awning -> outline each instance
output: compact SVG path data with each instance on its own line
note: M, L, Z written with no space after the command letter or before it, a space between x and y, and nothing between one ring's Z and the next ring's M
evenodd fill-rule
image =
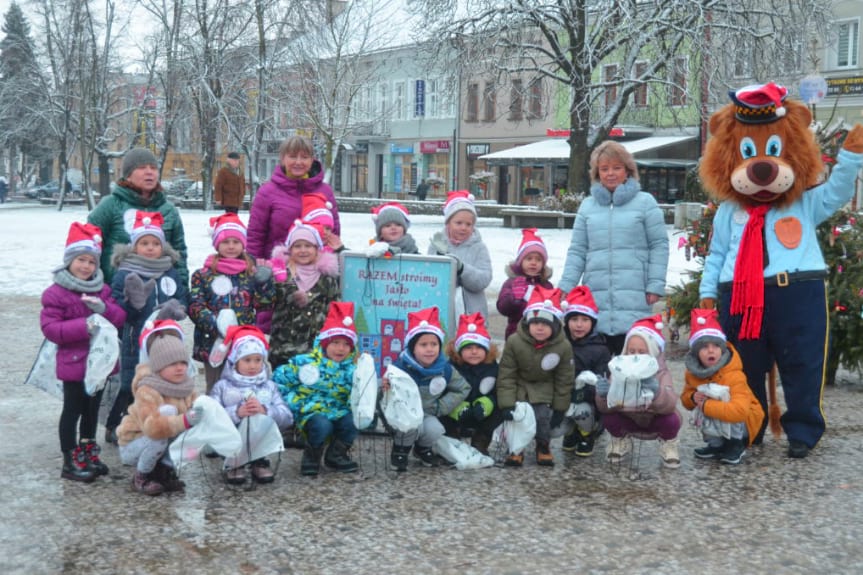
M568 161L570 156L570 147L566 139L557 138L542 140L529 144L480 156L479 159L486 160L491 164L534 163L552 163ZM695 139L697 136L654 136L636 140L620 142L633 155Z

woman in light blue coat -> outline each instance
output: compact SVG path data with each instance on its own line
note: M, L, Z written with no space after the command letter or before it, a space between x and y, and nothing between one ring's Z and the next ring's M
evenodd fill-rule
M653 196L641 190L635 160L622 144L607 140L594 149L590 159L591 188L589 197L584 200L577 213L563 273L559 287L566 293L579 284L587 285L592 291L600 312L596 330L605 335L607 344L612 354L620 354L627 331L635 320L652 314L652 306L664 295L669 253L667 233L663 214Z

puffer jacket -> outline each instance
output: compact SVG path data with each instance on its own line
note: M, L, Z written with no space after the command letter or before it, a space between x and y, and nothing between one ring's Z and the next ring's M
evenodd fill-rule
M576 377L583 371L591 371L599 377L608 377L608 364L611 358L609 349L606 345L604 336L594 331L579 340L572 341L574 373ZM586 402L591 404L595 403L596 389L594 385L585 385L579 389L573 388L572 401L576 403ZM564 327L564 332L569 340L568 328Z
M462 287L464 314L479 312L488 319L488 306L485 291L492 279L492 266L489 251L482 239L480 233L475 229L471 237L458 245L451 244L445 230L436 232L433 237L427 253L431 255L436 255L435 243L447 246L447 255L455 256L463 265L462 273L457 277L457 285Z
M611 335L625 334L634 321L650 315L652 311L645 298L647 293L664 296L669 253L667 232L662 212L653 196L640 190L638 181L631 178L611 193L599 183L591 185L591 196L585 199L577 213L563 273L559 286L567 294L575 285L584 284L591 289L599 311L597 330L601 333Z
M193 391L187 396L180 398L168 397L164 396L155 389L147 385L148 381L160 378L152 373L148 364L139 364L133 379L132 388L134 402L130 405L117 430L119 446L126 445L143 435L153 439L171 439L186 430L183 416L192 406L199 393ZM177 409L178 415L162 415L158 409L163 405L172 405Z
M250 393L266 408L267 415L273 419L280 430L285 430L293 423L293 417L291 411L285 402L275 382L267 378L262 378L256 382L252 382L237 375L234 364L228 361L221 377L212 388L209 395L223 406L235 425L239 425L242 418L237 415L237 411Z
M501 358L497 382L497 393L498 405L503 409L511 408L519 401L535 404L550 404L554 411L566 411L570 404L570 398L574 380L574 374L572 360L572 348L561 330L541 345L529 334L527 322L521 321L515 333L507 341Z
M431 366L425 367L419 364L406 348L399 355L394 363L395 366L405 371L414 380L419 390L425 414L438 417L448 416L460 403L466 400L471 391L471 387L453 367L442 352ZM446 382L446 386L440 394L435 395L429 390L432 379L443 377Z
M282 396L293 414L299 429L304 429L307 422L313 415L323 415L332 422L352 413L350 399L352 389L356 358L356 350L341 362L335 362L327 358L317 338L310 353L298 355L276 369L273 378Z
M602 413L620 413L631 419L640 427L647 427L656 415L666 415L676 411L678 397L674 389L671 374L667 367L664 353L660 352L656 358L659 368L655 376L659 383L659 389L650 405L643 407L623 407L609 408L606 397L597 393L596 398L597 409Z
M525 278L529 286L540 286L546 289L552 289L553 285L549 280L552 275L551 267L545 266L539 276L527 276L519 272L515 262L510 262L505 268L508 279L504 282L499 293L496 306L498 311L507 318L507 325L505 331L505 339L515 332L523 317L523 313L527 303L524 298L516 298L512 292L513 282L520 277Z
M212 347L219 335L217 324L218 313L223 309L233 309L236 314L239 325L255 325L257 309L271 307L273 295L273 280L258 285L254 279L254 275L245 271L238 274L222 274L207 266L195 271L192 276L188 315L195 325L194 335L193 358L203 362L207 361ZM218 278L228 278L232 288L223 295L216 293L213 288L213 283Z
M454 363L453 365L457 371L467 382L470 387L470 393L465 400L472 403L481 397L487 397L492 401L493 405L497 405L496 392L496 382L499 370L499 364L495 361L488 363L481 363L477 365L472 365L465 363ZM492 381L490 391L484 395L480 389L481 385L484 381L488 383L488 379Z
M129 234L134 224L136 211L156 211L162 214L164 221L162 228L168 243L180 256L175 266L178 273L180 283L187 287L189 280L189 273L187 265L188 256L182 220L176 207L168 200L159 186L147 202L140 194L123 179L117 183L112 185L112 191L110 195L102 197L98 205L88 216L88 222L99 226L102 232L103 246L100 266L105 277L105 282L110 284L115 270L111 265L111 259L116 245L131 243Z
M45 338L57 345L56 364L56 377L62 381L84 381L90 344L90 336L87 330L87 318L94 314L81 299L81 293L72 291L55 283L48 287L43 293L41 299L40 325ZM106 283L96 295L105 303L106 308L103 316L121 331L126 317L125 311L111 298L111 288ZM117 372L116 366L113 373Z
M687 354L685 361L687 369L685 375L685 385L680 397L683 406L688 410L696 409L693 395L701 384L715 383L729 387L730 401L726 402L710 399L706 400L703 405L704 415L727 423L746 423L750 444L758 436L765 416L763 408L749 387L739 354L731 343L727 343L730 354L728 363L710 376L699 377L696 373L700 365L691 352Z
M301 218L302 206L302 198L304 194L317 192L323 194L332 204L331 210L334 223L333 232L340 236L340 222L334 194L331 187L324 182L324 170L319 160L314 160L307 179L296 179L287 177L281 164L276 165L270 180L262 185L255 196L250 211L247 238L247 251L255 258L269 258L275 246L285 242L290 228L295 220Z

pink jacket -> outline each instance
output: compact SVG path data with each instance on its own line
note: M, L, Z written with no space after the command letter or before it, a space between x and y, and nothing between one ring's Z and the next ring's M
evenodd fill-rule
M678 397L673 387L672 379L665 360L664 353L660 353L657 358L659 369L656 376L659 382L659 391L650 405L645 408L608 408L607 397L597 394L595 399L597 408L601 413L610 413L617 412L627 416L641 427L647 427L655 415L661 415L673 413L676 409Z

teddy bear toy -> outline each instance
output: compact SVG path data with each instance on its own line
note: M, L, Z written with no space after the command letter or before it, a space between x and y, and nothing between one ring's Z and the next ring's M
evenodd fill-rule
M767 413L766 373L777 364L787 408L779 419L788 441L788 457L803 458L815 447L827 426L820 408L828 337L826 277L827 268L816 237L816 227L851 200L863 156L863 126L856 124L848 133L828 178L810 125L812 118L807 106L788 98L788 89L773 83L745 87L729 94L732 102L715 112L709 122L711 136L703 155L699 174L711 195L720 202L713 224L713 230L700 288L700 306L711 309L718 303L722 328L739 352L750 387ZM753 443L761 443L765 422Z

